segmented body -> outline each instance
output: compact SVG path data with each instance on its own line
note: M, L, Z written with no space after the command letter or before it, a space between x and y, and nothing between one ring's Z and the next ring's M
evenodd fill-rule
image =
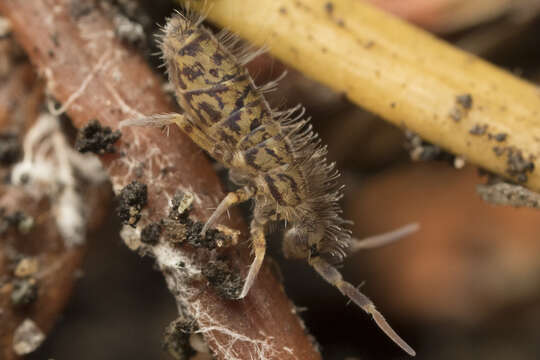
M318 138L306 121L293 117L293 111L277 112L270 108L261 89L257 88L244 65L227 44L227 40L215 36L207 29L180 16L170 19L160 43L170 80L175 85L177 98L189 123L181 125L184 131L213 157L230 169L231 179L242 185L252 185L255 191L255 218L262 222L266 219L285 221L289 229L299 233L294 256L306 258L314 254L333 254L341 258L350 238L350 232L342 227L347 223L339 216L341 211L337 202L341 196L341 191L336 182L338 174L325 159L326 150L319 146Z
M340 174L326 160L326 151L306 120L301 119L303 112L296 116L297 108L281 112L272 110L265 99L263 88L256 87L245 66L244 50L235 47L235 39L227 35L215 36L197 22L176 14L169 20L161 37L161 48L170 81L174 86L177 99L185 113L152 116L127 123L140 124L151 122L159 124L175 123L194 141L214 158L228 168L231 179L243 187L224 198L203 227L202 234L232 205L251 199L255 202L254 212L250 227L250 236L254 255L239 298L246 297L263 263L266 247L264 231L267 221L283 221L286 227L283 243L284 254L288 257L303 258L327 281L338 288L342 293L371 315L382 330L409 354L414 355L414 350L399 337L376 309L372 302L356 288L342 279L341 275L328 260L341 260L351 242L351 235L347 227L349 223L341 218L341 210L338 202L343 193L336 181Z

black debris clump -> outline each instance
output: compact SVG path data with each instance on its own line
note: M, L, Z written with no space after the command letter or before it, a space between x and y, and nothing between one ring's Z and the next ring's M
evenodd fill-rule
M490 132L489 134L487 131L488 129L488 125L486 124L476 124L468 131L472 135L478 136L482 136L487 133L487 136L488 140L494 140L497 142L503 142L508 139L508 134L506 133L498 133L494 134ZM501 155L496 155L499 156Z
M178 244L184 242L186 238L186 225L181 223L176 220L168 218L161 219L162 230L165 238L168 241L174 244Z
M116 211L118 215L124 224L136 227L137 222L139 221L141 217L140 213L142 209L147 203L147 185L136 181L134 181L122 189L118 197L118 205Z
M170 323L165 330L162 343L163 349L169 353L174 359L181 360L187 360L197 353L190 347L189 339L190 335L197 330L194 320L182 315L180 317Z
M536 169L533 161L535 157L531 156L527 158L523 155L522 151L512 146L503 147L499 146L496 146L492 148L496 156L499 157L506 155L506 173L515 178L518 183L525 183L528 179L528 175L532 173Z
M488 126L486 124L482 125L475 124L469 131L469 133L472 135L476 135L480 136L485 134L487 130Z
M158 243L162 230L162 226L158 223L151 223L143 228L141 232L141 242L142 242L149 245L154 245Z
M453 164L454 156L444 151L439 147L435 145L423 140L419 135L409 130L405 130L405 135L406 141L404 145L406 149L409 153L410 157L413 161L430 161L434 160L441 161L446 161Z
M215 232L217 231L209 228L204 237L200 234L204 225L202 222L196 221L189 218L189 214L191 209L192 195L181 192L176 193L171 202L171 208L169 214L169 220L164 222L168 224L167 233L171 233L171 230L184 238L175 242L181 242L185 241L191 245L198 248L204 247L211 250L216 248ZM176 221L171 224L171 220ZM176 225L172 227L170 225Z
M192 220L189 216L191 208L192 210L193 195L189 193L178 192L173 198L171 202L171 207L168 218L161 221L166 238L174 243L181 243L185 242L194 247L199 248L204 248L211 250L222 247L234 242L234 232L220 231L220 229L211 228L207 230L204 236L201 234L204 224L203 222Z
M456 102L460 105L465 109L468 110L472 108L473 103L473 99L471 95L469 94L464 94L456 96Z
M243 284L243 282L237 272L232 271L230 265L226 262L220 259L209 261L207 265L202 269L202 273L206 278L211 286L216 289L219 295L228 299L237 299L241 292Z
M181 222L186 225L186 241L191 245L195 247L204 247L210 249L210 250L215 248L215 244L210 243L206 241L206 235L204 238L201 234L202 229L204 224L198 221L194 221L188 218L186 218Z
M114 153L115 149L113 145L121 136L121 132L119 130L113 131L109 126L103 127L96 119L92 120L84 127L79 132L75 144L76 150L82 153L91 152L97 154Z
M211 250L216 249L219 240L225 236L215 229L208 229L203 237L201 233L204 224L199 221L194 221L186 216L180 216L179 223L184 226L184 241L193 246L197 248L205 248Z
M449 115L455 122L459 122L462 118L466 116L473 105L473 97L469 94L462 94L456 96L455 100L455 104L450 111Z
M528 179L528 175L534 171L534 164L531 159L525 159L521 151L514 148L508 147L507 150L508 157L507 158L507 167L506 171L511 175L516 177L516 180L520 183L525 183Z
M22 154L22 148L20 143L16 134L12 133L4 133L0 135L0 166L9 166L17 162L21 158Z

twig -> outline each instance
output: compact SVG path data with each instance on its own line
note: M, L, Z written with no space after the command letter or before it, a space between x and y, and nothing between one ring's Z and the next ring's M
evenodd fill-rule
M0 186L0 359L10 360L34 350L44 339L68 301L77 273L80 268L85 249L84 245L66 248L63 235L59 228L52 204L45 196L35 198L23 188L5 183ZM4 37L0 42L0 60L5 66L0 85L0 148L1 153L0 176L3 180L22 155L22 143L28 133L28 128L33 127L43 100L43 84L38 80L31 66L10 37ZM89 202L94 211L87 215L94 227L100 224L99 213L103 215L105 211L95 212L97 202ZM90 189L88 194L95 199L102 199L100 206L107 201L103 196L97 196L96 189ZM9 133L9 145L6 139Z
M196 279L206 265L195 252L173 246L164 238L155 247L143 246L138 239L143 226L165 219L170 209L169 201L178 190L194 194L194 208L190 215L200 220L208 218L210 207L215 207L223 195L218 179L201 151L176 129L171 128L169 138L156 128L124 128L120 141L115 144L117 155L101 156L117 193L132 181L147 185L148 200L136 229L125 227L123 232L125 241L133 248L143 249L155 257L181 312L187 311L195 320L211 349L222 360L230 353L241 359L319 359L320 355L314 348L290 302L266 265L247 298L241 301L228 301L219 296L204 282ZM112 23L92 2L84 2L85 12L74 11L79 2L63 0L37 0L27 1L5 0L0 3L0 11L11 20L14 33L33 61L47 78L50 92L61 102L66 102L79 89L90 72L95 69L104 53L110 54L108 65L96 72L66 110L76 127L82 127L91 119L96 118L103 124L115 129L120 121L135 113L150 114L170 112L174 110L161 88L161 82L139 55L124 46L116 36ZM242 270L249 264L249 249L243 248L231 250L235 265ZM233 214L233 226L247 233L238 216ZM126 106L133 110L126 113Z
M431 142L484 168L521 183L535 191L540 190L540 172L533 170L539 167L540 140L540 90L531 84L495 67L480 59L450 46L428 34L361 1L327 0L222 0L211 2L209 19L257 44L268 46L272 54L310 77L346 94L351 100L400 127L410 129ZM475 135L468 132L475 127L484 125L488 128L484 135Z
M85 248L81 246L66 248L56 225L55 217L51 211L49 202L45 200L37 202L20 188L4 185L0 189L0 206L3 210L0 221L5 227L7 219L11 226L0 234L0 275L2 279L0 286L0 309L1 313L0 340L0 358L7 360L18 358L14 351L13 335L26 318L36 323L42 334L48 334L67 302L76 279L75 273L80 269ZM35 269L18 273L17 268L24 267L23 261L35 264ZM14 224L15 217L23 219Z

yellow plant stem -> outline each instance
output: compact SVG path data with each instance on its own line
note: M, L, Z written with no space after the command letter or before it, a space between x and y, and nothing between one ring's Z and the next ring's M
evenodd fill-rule
M540 90L533 85L474 56L460 50L411 25L358 0L214 0L210 2L208 19L256 44L268 46L273 55L312 78L346 95L352 101L400 127L412 130L427 140L486 169L522 183L536 191L540 190L539 162L540 150ZM531 170L534 163L536 170Z

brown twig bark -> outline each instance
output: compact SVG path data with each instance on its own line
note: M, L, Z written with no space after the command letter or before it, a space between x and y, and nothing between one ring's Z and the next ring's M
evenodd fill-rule
M23 188L4 183L0 187L0 359L10 360L33 350L42 342L68 301L82 261L85 247L81 246L66 248L57 226L55 217L51 209L51 203L46 197L34 198ZM0 135L0 176L3 180L8 174L12 165L20 159L22 146L16 146L22 142L26 132L36 122L43 100L43 83L38 80L33 68L13 39L7 36L0 40ZM94 210L88 215L94 219L93 225L98 226L100 221ZM25 329L24 324L34 324Z
M43 83L38 80L35 72L32 66L28 61L19 45L13 40L11 36L7 35L3 38L0 38L0 129L2 133L10 133L16 135L22 135L35 120L38 114L40 104L43 102Z
M0 358L7 360L19 358L14 349L18 342L14 342L14 333L26 318L32 320L44 335L49 332L68 300L76 278L76 271L81 267L84 251L82 246L66 249L56 226L54 217L50 210L50 203L46 200L37 202L20 189L8 185L0 187L0 205L5 215L12 215L18 211L35 224L28 233L15 228L2 233L0 244L0 272L2 279L0 286L0 310L2 308L0 332ZM24 260L28 264L36 264L35 272L30 269L28 275L17 270L25 266Z
M172 128L168 137L158 129L138 128L124 128L120 142L116 143L117 155L102 156L116 193L134 180L147 185L148 201L136 229L124 231L125 239L134 248L144 249L155 256L181 311L186 311L196 320L199 332L204 335L212 351L221 359L319 359L320 355L314 348L299 318L295 315L294 308L268 267L264 267L249 295L242 301L225 300L196 276L206 265L196 252L171 246L163 237L159 244L151 247L141 246L138 237L143 226L166 218L170 208L169 201L178 190L194 193L194 208L190 215L204 220L223 195L219 182L209 163L201 151L177 130ZM110 20L91 2L59 0L35 0L29 1L5 0L0 3L0 11L11 21L15 35L46 79L49 90L63 105L76 127L82 127L91 119L95 118L105 125L117 128L118 122L139 113L150 114L169 112L174 110L161 88L163 84L138 54L121 43ZM231 250L236 268L247 268L250 252L245 248ZM231 226L242 229L242 235L247 233L235 214Z

